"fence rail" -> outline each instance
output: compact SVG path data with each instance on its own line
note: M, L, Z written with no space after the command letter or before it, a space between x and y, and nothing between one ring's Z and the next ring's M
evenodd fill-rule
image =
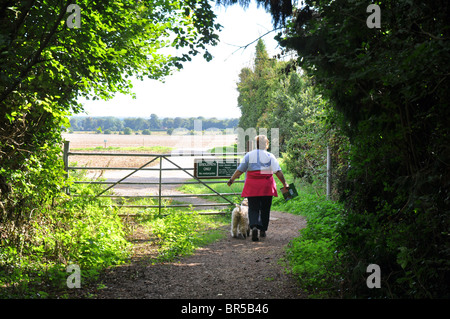
M225 181L204 181L188 171L194 171L194 167L182 167L169 158L176 157L191 157L208 158L208 160L215 156L232 157L241 156L246 153L214 153L195 151L184 152L180 151L166 154L142 153L120 153L98 152L74 152L70 151L70 145L67 140L64 145L64 153L63 157L67 176L69 175L70 170L108 170L133 171L117 181L74 181L75 184L90 184L111 185L106 188L96 195L96 197L121 198L158 198L158 205L116 205L117 207L138 208L158 208L160 214L163 207L204 207L227 206L236 204L226 196L236 196L241 194L236 192L226 193L219 193L207 184L225 183ZM142 157L153 158L137 168L123 167L69 166L69 156L113 156ZM105 193L117 185L158 185L158 195L109 195ZM202 184L214 193L204 194L178 194L166 195L162 194L163 185L182 185L185 184ZM176 204L162 205L162 198L177 198L198 197L217 196L223 198L228 203L186 204ZM158 171L159 173L156 182L126 182L125 180L140 171ZM182 171L195 181L164 182L162 175L163 171ZM159 167L145 167L155 162L159 158ZM175 167L162 167L163 161L166 161ZM234 183L243 183L243 181L237 181ZM71 195L74 196L82 196L80 195ZM70 189L68 193L70 196Z

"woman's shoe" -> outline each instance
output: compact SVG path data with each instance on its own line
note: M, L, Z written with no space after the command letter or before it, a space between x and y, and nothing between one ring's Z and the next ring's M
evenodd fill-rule
M266 237L266 232L263 230L261 230L260 233L260 237Z
M256 241L260 240L258 238L258 230L255 226L252 230L252 241Z

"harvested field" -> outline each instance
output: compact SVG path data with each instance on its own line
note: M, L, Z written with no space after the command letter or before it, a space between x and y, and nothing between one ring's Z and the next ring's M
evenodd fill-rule
M70 142L70 149L73 150L100 147L106 147L135 148L143 148L143 150L117 150L111 151L106 149L90 150L87 152L94 153L103 153L107 152L116 153L170 153L170 151L153 150L149 152L148 147L170 147L172 151L179 150L201 150L205 151L214 147L228 146L236 143L236 135L226 135L218 134L216 135L208 134L196 136L188 135L168 135L162 131L151 135L128 135L106 134L93 134L83 133L63 134L63 138ZM151 157L138 157L96 156L70 156L69 162L76 162L78 166L101 167L139 167L151 160ZM158 164L157 160L148 167Z
M76 163L76 167L113 167L132 168L136 168L140 167L151 160L153 157L133 157L103 156L82 156L74 155L69 158L70 163ZM91 153L118 153L111 151L88 151ZM146 167L151 167L158 164L160 160L156 160ZM143 153L138 151L122 151L119 153Z
M227 146L236 143L236 134L228 135L223 134L185 135L168 135L161 132L159 132L151 135L128 135L106 134L91 134L83 133L63 134L63 138L70 142L71 149L77 148L100 147L104 147L106 139L106 147L139 147L162 146L170 147L176 149L209 149L216 146Z

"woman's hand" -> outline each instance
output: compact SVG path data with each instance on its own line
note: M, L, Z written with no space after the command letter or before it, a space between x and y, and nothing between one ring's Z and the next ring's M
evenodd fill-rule
M228 186L230 186L234 183L235 179L239 178L240 176L243 172L242 172L238 170L236 170L233 175L229 180L227 183Z

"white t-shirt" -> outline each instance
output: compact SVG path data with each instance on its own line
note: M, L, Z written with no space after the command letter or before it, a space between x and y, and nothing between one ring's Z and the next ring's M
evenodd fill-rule
M242 172L251 171L256 171L260 170L262 174L263 173L273 174L281 170L281 169L277 160L273 154L264 150L259 149L255 149L255 150L248 152L244 157L237 169Z

